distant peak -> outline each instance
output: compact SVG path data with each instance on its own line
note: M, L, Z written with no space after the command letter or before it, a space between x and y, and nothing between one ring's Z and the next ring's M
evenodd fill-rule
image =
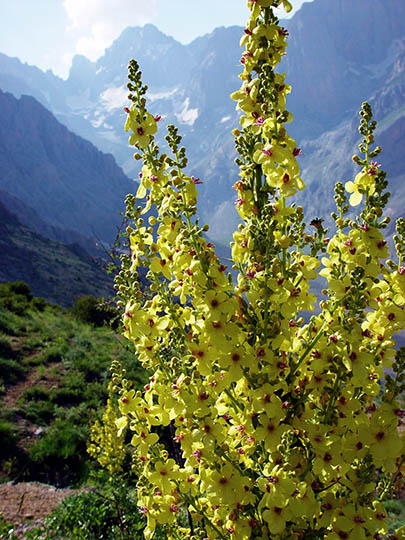
M162 32L154 25L150 23L148 23L143 26L144 30L149 31L156 32L161 34Z
M89 73L93 73L96 68L96 63L89 60L85 55L78 54L73 57L68 79L71 81L76 81L76 83L84 77L86 79Z
M94 63L93 62L85 56L81 54L77 54L73 57L72 62L72 67L75 66L75 67L86 66L87 66Z
M173 37L169 36L164 33L157 27L150 23L148 23L143 26L133 26L125 28L120 35L114 42L112 46L117 43L121 44L127 40L133 40L134 38L138 39L143 40L166 41L176 41Z

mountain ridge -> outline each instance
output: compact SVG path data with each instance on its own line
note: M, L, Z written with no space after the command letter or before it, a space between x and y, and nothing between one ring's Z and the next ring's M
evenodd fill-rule
M91 294L108 298L113 296L113 289L112 280L88 253L77 244L66 245L60 242L43 236L21 223L17 216L8 210L0 200L0 251L2 263L0 269L0 281L24 281L29 285L34 295L44 297L47 301L68 307L72 305L76 297Z
M18 100L10 94L0 92L0 188L28 204L44 219L52 226L69 229L110 242L115 238L116 229L122 221L117 212L124 209L123 201L127 193L133 191L133 184L116 164L112 154L103 154L90 142L71 132L37 101L32 96L23 96Z

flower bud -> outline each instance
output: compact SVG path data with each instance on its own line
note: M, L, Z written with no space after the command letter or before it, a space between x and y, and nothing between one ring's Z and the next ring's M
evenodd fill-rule
M286 249L290 246L292 242L291 242L290 238L285 235L284 235L279 239L278 240L278 244L279 244L281 248Z

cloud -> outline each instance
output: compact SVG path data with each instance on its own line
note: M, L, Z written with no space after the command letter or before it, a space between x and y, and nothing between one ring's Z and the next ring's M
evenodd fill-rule
M113 42L126 27L131 26L143 25L152 20L156 15L156 0L112 0L63 0L63 5L70 21L68 30L76 35L76 52L84 55L93 61L101 56L106 48Z

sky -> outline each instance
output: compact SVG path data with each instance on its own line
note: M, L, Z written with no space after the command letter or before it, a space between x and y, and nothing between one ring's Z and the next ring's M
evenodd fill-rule
M152 23L166 34L185 44L200 36L208 33L220 26L244 25L249 15L245 0L43 0L0 0L0 52L45 70L51 69L58 76L67 78L74 54L82 54L94 61L103 55L105 51L127 26L142 26L147 23ZM313 0L292 0L294 8L290 15L294 14L304 2ZM285 16L284 10L280 10L280 18Z

